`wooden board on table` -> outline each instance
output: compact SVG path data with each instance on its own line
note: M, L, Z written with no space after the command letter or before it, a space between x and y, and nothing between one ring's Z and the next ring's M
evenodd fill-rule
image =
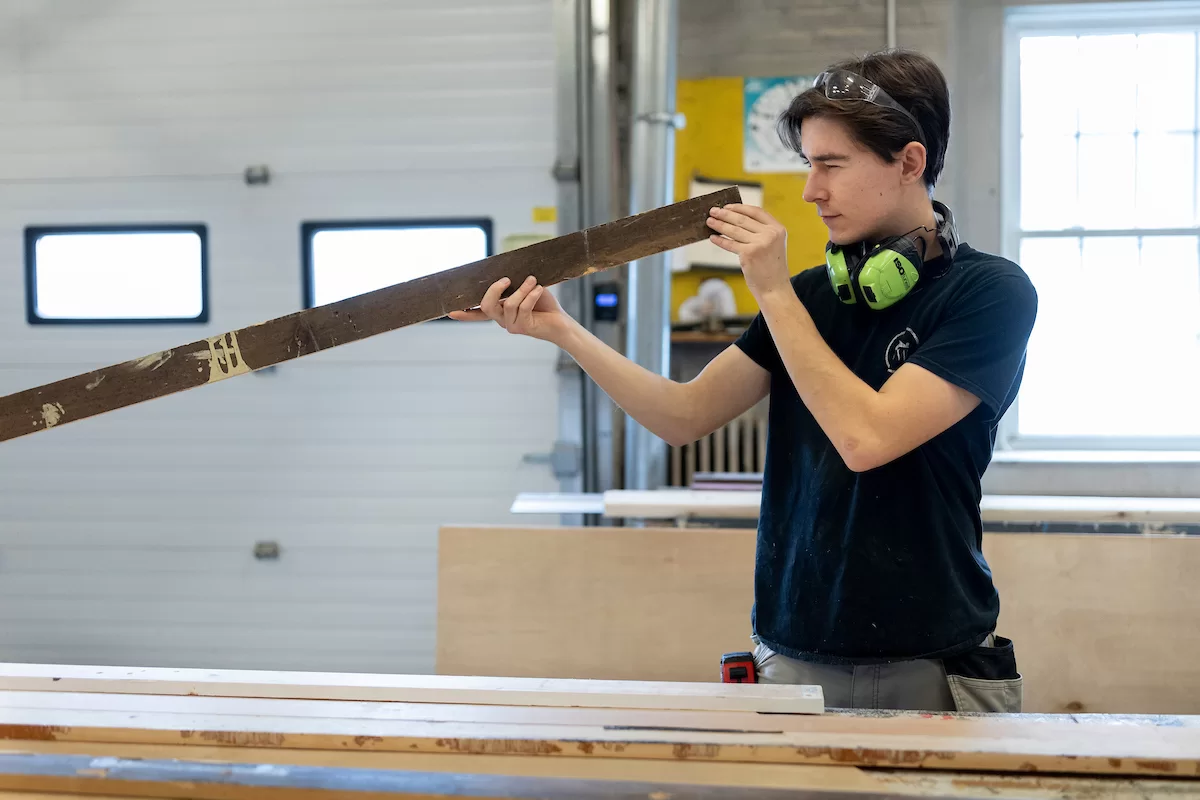
M1183 524L1200 522L1200 498L1106 497L984 495L980 502L981 517L984 522L1033 523L1059 522L1092 524L1119 523L1136 523ZM742 485L711 480L694 481L692 488L639 490L609 490L602 493L603 515L612 518L657 519L700 518L733 519L753 519L758 517L761 504L761 487L752 482Z
M19 751L23 742L189 745L335 751L518 755L779 764L816 764L848 766L1184 777L1200 777L1200 720L1193 718L1097 718L1081 723L1077 717L1028 717L1021 715L764 715L745 712L687 712L579 709L576 718L545 722L516 707L484 708L485 720L465 721L452 715L443 719L437 706L424 708L418 718L408 719L304 701L174 696L158 698L162 705L147 708L147 698L138 696L16 692L0 703L0 751ZM759 730L768 721L774 730Z
M722 652L750 649L755 533L752 529L574 527L446 526L440 531L436 668L439 673L695 681L715 679ZM984 550L1001 595L1000 633L1014 640L1019 669L1024 677L1024 710L1038 712L1200 713L1200 607L1200 537L985 533Z
M700 800L782 800L795 794L782 789L644 782L623 778L598 780L475 774L438 771L423 772L388 769L351 769L284 764L248 765L225 762L131 759L96 759L86 755L49 755L0 752L0 787L19 790L73 792L83 796L127 792L134 796L204 800L293 800L297 798L426 798L507 798L511 800L544 800L549 797L577 800L645 800L653 797Z
M396 329L445 316L449 311L476 307L491 284L506 276L513 281L509 294L530 274L546 287L708 238L712 231L706 224L709 208L738 202L741 194L734 187L496 255L466 265L238 329L0 398L0 442L243 374Z
M0 691L96 692L157 695L374 701L381 702L495 704L499 705L764 711L792 713L821 713L824 709L821 687L709 682L670 682L433 675L404 675L121 667L0 663Z
M546 758L534 755L441 754L316 750L282 750L266 748L54 742L20 742L18 753L57 755L74 754L96 758L193 761L254 766L262 770L281 764L352 770L382 769L467 774L479 777L494 775L598 781L622 780L733 788L735 798L748 789L789 789L792 793L831 792L853 796L968 798L1063 800L1142 800L1146 797L1200 800L1200 782L1169 779L1106 776L1000 773L869 768L807 764L761 764L683 760L626 760L571 757Z

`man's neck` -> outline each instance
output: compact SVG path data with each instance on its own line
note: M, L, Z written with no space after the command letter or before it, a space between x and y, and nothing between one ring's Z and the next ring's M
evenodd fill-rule
M929 261L943 254L943 251L936 235L937 227L937 219L931 202L927 198L926 201L915 205L910 213L896 217L877 240L897 235L908 235L915 239L920 238L924 244L921 252L922 260Z

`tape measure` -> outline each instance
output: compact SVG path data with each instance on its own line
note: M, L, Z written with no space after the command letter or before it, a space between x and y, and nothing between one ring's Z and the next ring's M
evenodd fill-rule
M757 683L756 667L752 652L733 652L723 654L721 658L721 678L724 683Z

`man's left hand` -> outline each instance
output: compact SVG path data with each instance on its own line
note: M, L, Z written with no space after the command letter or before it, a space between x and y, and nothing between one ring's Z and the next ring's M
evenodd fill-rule
M740 265L749 289L760 303L766 295L790 288L786 249L787 229L762 208L743 204L731 204L721 208L711 208L707 223L716 233L709 238L716 245L739 256Z

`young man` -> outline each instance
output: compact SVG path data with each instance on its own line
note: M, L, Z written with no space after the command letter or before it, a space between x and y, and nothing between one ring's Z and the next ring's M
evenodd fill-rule
M809 269L789 278L785 230L763 209L742 205L711 210L712 241L736 254L761 311L743 336L686 385L646 371L606 346L563 313L549 293L529 279L504 300L505 280L490 288L478 311L453 314L458 319L493 319L507 329L551 341L566 350L625 411L672 445L690 442L713 431L770 393L767 459L757 540L753 637L760 681L820 684L829 707L1018 711L1022 693L1011 641L994 634L1000 602L981 550L980 479L991 458L998 421L1016 396L1037 304L1035 289L1018 265L958 242L949 210L930 199L945 160L950 124L949 91L935 63L915 53L888 51L834 65L792 103L779 122L780 137L811 165L804 193L829 229L825 269Z

